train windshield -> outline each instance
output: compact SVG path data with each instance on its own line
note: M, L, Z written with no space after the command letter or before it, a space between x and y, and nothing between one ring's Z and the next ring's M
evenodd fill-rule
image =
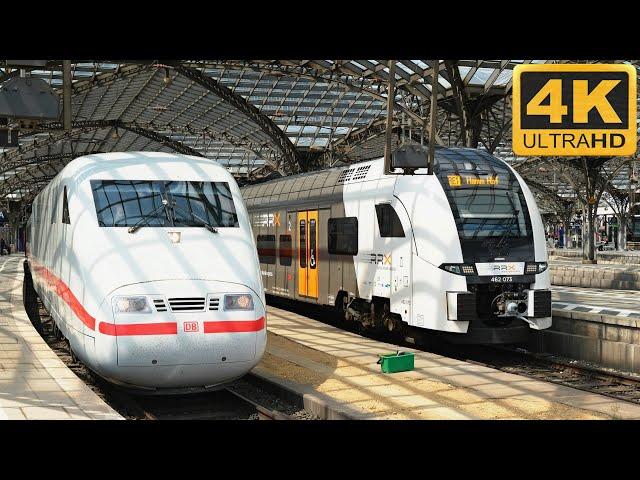
M524 195L517 179L508 167L485 152L475 150L451 148L436 151L435 171L445 191L455 218L460 238L469 240L493 237L525 238L532 235L531 223Z
M457 208L457 215L456 220L460 236L464 238L477 238L494 236L525 237L530 233L527 227L525 202L520 192L503 189L495 189L485 190L478 187L462 188L451 191L451 197Z
M205 222L213 227L238 227L238 218L228 182L175 181L149 180L90 180L99 226L104 227L130 227L143 223L145 227L202 227Z

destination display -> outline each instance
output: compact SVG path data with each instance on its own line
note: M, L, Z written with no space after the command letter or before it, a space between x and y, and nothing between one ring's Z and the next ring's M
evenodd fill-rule
M483 176L463 174L450 174L448 177L448 182L450 187L477 186L483 186L492 187L500 184L500 180L498 175L483 175Z

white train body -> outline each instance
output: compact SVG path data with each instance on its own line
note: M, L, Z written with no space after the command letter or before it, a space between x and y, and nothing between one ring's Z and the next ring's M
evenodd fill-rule
M543 224L533 195L521 177L505 162L475 149L437 149L436 175L426 175L426 169L418 169L414 175L385 175L383 158L350 166L275 180L242 189L258 240L258 249L273 250L279 255L259 254L266 293L313 303L342 306L365 323L374 322L367 312L373 303L374 315L387 309L406 325L455 334L456 340L484 343L518 342L532 329L544 329L551 325L550 284ZM291 237L294 261L292 266L282 266L282 246L274 240ZM313 271L308 267L312 255L314 259ZM345 238L343 247L330 244L342 242ZM312 220L316 234L310 233ZM314 238L314 245L310 247L309 238Z
M70 162L35 199L28 227L27 256L35 290L77 356L96 373L116 383L157 392L218 387L243 375L256 365L264 351L266 343L266 315L264 294L256 251L246 210L238 186L228 171L217 163L203 158L163 153L127 152L85 156ZM203 220L215 229L204 227Z

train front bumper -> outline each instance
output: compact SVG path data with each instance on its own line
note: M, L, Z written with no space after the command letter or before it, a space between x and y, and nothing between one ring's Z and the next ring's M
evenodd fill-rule
M539 330L548 328L552 325L551 308L551 291L548 289L528 289L518 295L518 298L513 300L514 305L522 306L521 311L513 310L513 318L521 318L528 324L529 328ZM477 306L476 293L467 291L463 292L446 292L447 304L447 320L454 321L465 321L472 322L477 319ZM506 312L503 312L505 317L511 316Z
M164 389L217 386L233 380L248 372L260 359L266 346L266 311L261 297L249 288L239 284L209 280L163 280L130 285L118 289L106 298L102 306L103 317L111 321L101 321L97 324L96 351L101 374L115 382L135 387ZM241 298L242 306L224 297Z

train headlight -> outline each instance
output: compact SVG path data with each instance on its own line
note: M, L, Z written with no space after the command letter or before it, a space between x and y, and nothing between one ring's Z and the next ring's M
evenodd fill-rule
M467 276L472 275L476 275L476 270L474 265L470 264L443 264L438 267L450 273Z
M225 310L253 310L254 306L252 296L249 294L232 294L228 295L225 295L224 306Z
M152 311L146 296L118 296L113 298L112 302L114 313L151 313Z
M544 272L548 267L548 263L546 262L528 262L526 265L525 269L525 273L528 274L536 274Z

